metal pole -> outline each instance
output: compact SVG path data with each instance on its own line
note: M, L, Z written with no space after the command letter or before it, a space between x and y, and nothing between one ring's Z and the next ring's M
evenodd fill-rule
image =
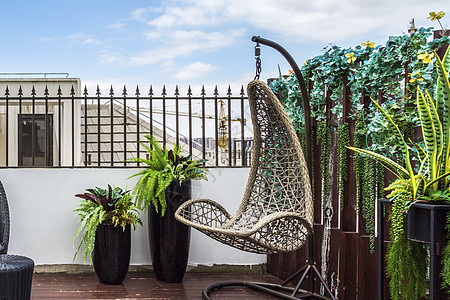
M268 46L273 48L282 54L288 62L294 71L294 73L299 83L300 88L302 97L302 102L304 111L305 123L305 140L306 150L305 152L306 162L310 179L312 179L312 158L311 151L312 147L311 138L311 128L310 111L309 98L307 88L304 79L298 66L292 56L280 45L272 41L262 38L258 36L253 36L252 41ZM301 103L297 103L298 106Z
M273 48L283 55L290 65L293 70L296 77L298 81L300 87L302 98L302 105L304 110L305 128L305 152L306 163L308 168L308 172L310 180L312 180L312 152L311 131L310 104L307 88L303 77L299 68L297 64L291 55L280 45L272 41L262 38L258 36L253 36L252 41L268 46ZM315 262L314 257L313 229L312 229L308 239L308 265L313 267ZM311 287L313 292L315 287L313 273L310 276L311 283ZM299 100L296 106L300 105Z

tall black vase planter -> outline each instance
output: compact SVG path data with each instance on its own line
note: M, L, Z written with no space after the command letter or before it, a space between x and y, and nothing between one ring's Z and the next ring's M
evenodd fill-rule
M125 232L121 226L115 226L112 224L100 224L97 228L95 240L95 244L93 254L93 263L95 271L101 283L110 284L121 284L127 274L130 260L131 242L131 228L130 224L126 225Z
M148 214L149 220L149 238L150 250L153 268L157 279L161 281L172 283L177 283L182 281L187 265L189 253L190 239L190 227L186 226L175 219L174 214L178 207L184 202L191 198L191 181L184 181L181 186L174 180L166 190L166 194L167 208L163 217L155 211L154 207L150 205Z

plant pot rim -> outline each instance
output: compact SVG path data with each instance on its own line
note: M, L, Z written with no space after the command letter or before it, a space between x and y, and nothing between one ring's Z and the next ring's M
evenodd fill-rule
M411 204L411 206L428 209L450 209L450 203L445 204L439 203L441 202L436 202L424 200L417 200Z
M100 225L110 226L117 227L123 227L120 225L115 225L112 223L108 221L105 221L99 224ZM129 223L127 224L125 225L127 226L132 225Z

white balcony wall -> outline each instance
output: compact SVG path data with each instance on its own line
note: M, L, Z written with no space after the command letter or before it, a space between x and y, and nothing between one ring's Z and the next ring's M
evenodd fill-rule
M94 186L105 187L109 184L131 189L134 185L137 179L125 180L131 175L135 173L140 169L0 169L0 180L4 185L9 202L11 219L11 225L9 253L24 255L33 259L37 265L82 263L82 255L78 256L73 263L74 250L72 243L78 224L78 219L73 211L77 206L79 200L74 195ZM192 188L192 198L208 198L219 202L232 214L236 211L240 203L245 187L249 170L248 168L219 168L209 170L209 181L194 181ZM189 265L235 264L240 265L254 265L266 262L266 256L247 253L222 244L193 229L191 235L191 243ZM151 264L148 242L147 219L144 215L144 227L138 227L132 234L132 246L131 265L147 265Z

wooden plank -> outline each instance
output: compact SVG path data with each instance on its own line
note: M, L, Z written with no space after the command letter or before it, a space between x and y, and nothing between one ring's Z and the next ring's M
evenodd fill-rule
M290 276L297 271L297 253L295 251L291 252L283 253L283 259L282 266L283 264L282 274L280 278L284 280L285 279L286 279Z
M320 143L317 143L317 123L315 120L312 124L312 139L313 143L312 147L313 151L313 177L314 175L313 182L314 208L314 216L313 220L314 224L322 224L322 199L321 195L322 185L321 169L320 165L321 150Z
M267 268L267 273L279 278L282 278L282 272L283 274L282 266L283 258L282 253L274 253L276 254L272 254L268 255Z
M338 186L337 187L338 181L338 173L337 166L338 168L337 147L337 133L334 131L332 131L331 138L331 143L332 147L331 152L329 157L333 159L332 163L332 167L330 169L330 174L331 178L330 185L330 191L332 199L332 210L333 215L331 221L331 228L339 228L339 215L341 211L340 206Z
M433 39L437 39L442 37L445 36L450 36L450 32L447 30L435 30L433 34ZM447 50L447 48L450 46L447 44L445 45L444 45L436 51L438 56L442 60L444 55Z
M342 232L341 235L340 251L339 264L339 299L357 299L357 287L358 249L358 241L359 237L357 233L351 232Z
M340 240L341 234L341 230L336 228L332 228L331 231L330 246L330 250L328 262L328 274L327 283L331 289L333 293L337 287L340 280L339 275L339 246L341 242Z
M356 231L357 218L356 209L356 175L354 171L354 164L350 150L347 150L348 159L347 162L347 166L348 178L344 185L344 207L341 213L341 227L343 231L352 232ZM345 76L344 74L343 79L344 88L343 86L343 113L344 121L349 124L350 138L350 144L353 145L354 143L354 139L355 125L354 120L350 118L350 114L352 105L350 99L350 89L348 85L347 86L348 80L346 74Z
M377 251L370 253L370 236L360 236L358 243L358 251L357 260L358 258L357 282L358 298L368 300L374 300L378 299L377 291L377 287L378 280L377 276L378 272L377 263ZM377 246L374 247L377 249Z
M322 262L321 263L322 253L322 248L323 234L324 226L320 225L315 225L314 228L314 258L316 266L320 272L321 268ZM319 281L315 281L315 292L319 291L320 287Z

